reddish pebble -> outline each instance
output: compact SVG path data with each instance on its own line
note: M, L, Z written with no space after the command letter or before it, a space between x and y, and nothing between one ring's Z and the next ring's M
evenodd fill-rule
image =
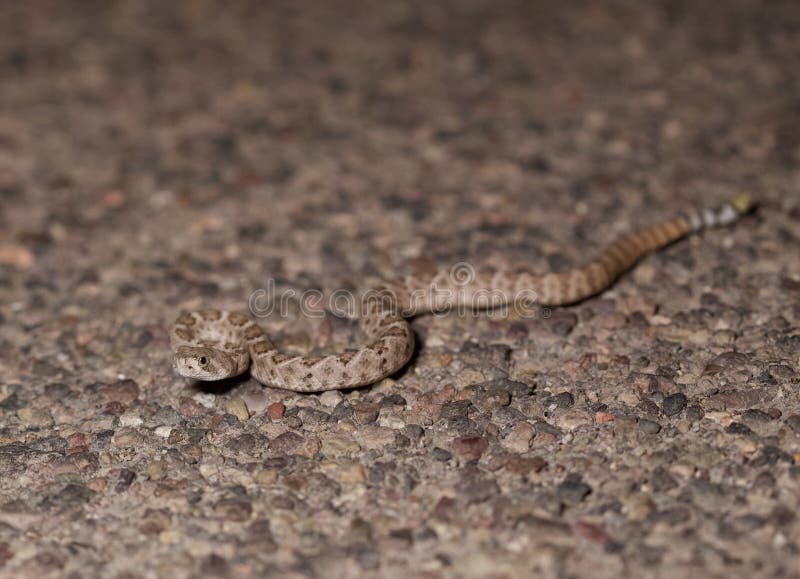
M87 485L90 490L97 492L103 492L106 487L108 482L106 478L102 477L98 477L91 480Z
M782 416L782 414L781 410L775 407L773 407L768 410L769 417L770 416L773 420L778 419Z
M67 438L68 444L68 451L77 447L85 447L87 443L85 434L79 432L75 432Z
M268 406L266 411L268 416L272 419L277 420L282 419L284 415L286 408L284 404L280 402L276 402Z
M488 441L482 437L473 436L469 437L461 437L457 438L453 441L452 448L453 451L465 460L469 461L474 460L478 460L486 449L488 448Z
M598 423L605 423L614 421L614 416L606 412L599 411L595 413L595 421Z

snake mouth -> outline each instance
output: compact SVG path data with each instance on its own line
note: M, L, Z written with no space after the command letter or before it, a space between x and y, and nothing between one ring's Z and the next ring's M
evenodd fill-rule
M206 347L196 347L182 346L175 352L174 365L179 374L185 377L206 381L221 380L235 375L236 366L232 358L222 351Z

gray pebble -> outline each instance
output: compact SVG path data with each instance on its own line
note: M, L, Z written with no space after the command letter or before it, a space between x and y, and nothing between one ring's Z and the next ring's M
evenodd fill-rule
M685 394L681 393L674 393L664 398L662 406L664 415L671 417L679 414L687 407L688 400Z
M645 433L650 434L658 434L661 430L661 425L657 422L645 418L641 418L638 423L639 430Z

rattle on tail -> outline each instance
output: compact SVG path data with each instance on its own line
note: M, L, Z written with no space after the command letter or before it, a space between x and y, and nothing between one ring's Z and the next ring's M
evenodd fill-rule
M523 291L536 296L537 304L553 306L565 305L581 301L604 290L645 255L700 230L732 223L752 208L748 197L740 196L714 210L695 211L621 237L586 265L560 273L499 272L479 274L468 280L456 280L446 271L426 280L411 276L369 291L375 299L364 300L358 314L360 326L369 343L355 351L325 356L288 356L280 353L263 330L248 317L234 312L206 310L184 314L172 324L169 333L176 368L182 376L202 380L218 380L239 375L249 370L252 376L263 384L300 392L311 392L358 387L373 383L399 370L408 362L414 350L414 334L406 318L414 315L479 302L480 296L493 295L493 307L508 302ZM496 296L505 296L499 303Z

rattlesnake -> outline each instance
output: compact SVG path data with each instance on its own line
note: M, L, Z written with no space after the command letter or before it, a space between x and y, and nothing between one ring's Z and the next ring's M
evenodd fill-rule
M248 372L262 384L300 392L312 392L351 388L371 384L399 370L409 361L414 349L414 334L406 318L412 315L465 304L485 305L487 295L494 307L526 292L542 305L555 306L575 303L601 292L646 254L702 229L732 223L750 208L749 200L743 196L714 210L694 211L621 237L585 266L559 273L499 272L479 274L462 279L444 272L429 280L410 277L374 288L373 299L359 301L358 321L369 342L358 350L320 357L306 356L290 356L280 353L263 330L247 316L235 312L206 310L182 314L171 327L169 334L176 368L181 375L200 380L219 380Z

